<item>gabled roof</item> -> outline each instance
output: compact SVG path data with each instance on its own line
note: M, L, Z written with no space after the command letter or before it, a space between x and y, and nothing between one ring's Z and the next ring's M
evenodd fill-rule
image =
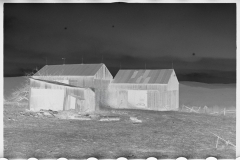
M46 65L33 75L34 76L94 76L97 72L104 64L100 63L102 64L73 64L55 65Z
M162 69L160 70L119 70L112 83L129 83L134 84L132 83L138 84L142 83L151 84L167 84L173 71L175 70L171 69Z

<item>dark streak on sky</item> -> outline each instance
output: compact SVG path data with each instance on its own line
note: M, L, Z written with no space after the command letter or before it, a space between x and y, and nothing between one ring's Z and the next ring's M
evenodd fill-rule
M4 76L18 76L29 70L36 67L40 68L46 64L46 56L48 64L62 64L65 57L66 64L82 63L82 57L85 63L105 63L114 76L121 64L122 68L145 68L145 63L149 69L171 68L173 63L177 73L188 74L195 72L204 72L208 70L236 72L236 4L232 3L216 4L130 4L116 4L15 4L4 4Z

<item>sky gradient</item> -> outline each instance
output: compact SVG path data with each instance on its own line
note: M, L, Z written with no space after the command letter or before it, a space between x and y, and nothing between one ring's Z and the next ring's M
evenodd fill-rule
M216 80L223 73L232 75L225 83L232 82L236 76L236 4L232 3L216 4L128 4L121 3L109 4L81 4L4 4L4 76L19 76L37 67L39 69L45 65L47 60L47 64L62 64L65 57L65 64L71 64L82 63L105 63L114 76L119 69L144 69L146 64L146 69L151 69L174 68L180 80L186 80L199 81L199 77L214 76ZM211 77L207 82L211 83Z

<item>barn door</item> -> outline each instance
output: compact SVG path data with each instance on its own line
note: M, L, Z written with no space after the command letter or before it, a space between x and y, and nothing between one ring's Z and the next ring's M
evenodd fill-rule
M85 104L84 101L85 103L85 100L77 99L76 104L76 110L79 112L85 112L86 111L84 103Z
M147 108L147 98L148 96L147 91L143 90L128 90L128 102L133 106L139 108Z
M72 96L69 95L69 103L70 101L69 105L69 109L75 109L76 102L76 98Z
M118 106L120 108L127 108L127 100L128 96L127 95L127 91L123 90L119 91Z

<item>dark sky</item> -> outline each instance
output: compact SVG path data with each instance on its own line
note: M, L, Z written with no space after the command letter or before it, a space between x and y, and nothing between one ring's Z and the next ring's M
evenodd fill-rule
M183 74L219 72L227 72L231 73L236 71L236 4L215 4L165 4L161 3L155 4L81 4L8 4L4 3L4 76L18 76L37 67L40 68L46 64L46 56L48 64L63 64L62 57L66 58L66 64L82 63L82 56L84 63L105 63L114 76L121 65L123 69L131 68L145 68L145 62L148 69L160 68L171 68L173 63L174 68L178 74Z

